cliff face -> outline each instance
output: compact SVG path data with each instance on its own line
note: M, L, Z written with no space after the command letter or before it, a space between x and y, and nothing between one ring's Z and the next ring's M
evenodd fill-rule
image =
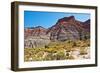
M24 31L25 44L25 48L32 48L39 47L43 47L51 41L63 41L70 40L74 40L81 39L79 40L86 38L84 39L91 37L89 36L90 34L89 35L90 29L90 20L88 20L85 22L83 22L76 20L74 16L69 16L71 17L65 17L58 20L56 24L51 27L47 29L44 28L40 26L32 28L26 28Z
M86 31L87 29L87 32L90 32L90 19L86 21L82 24L85 26L83 26Z
M84 24L84 22L82 22L75 20L74 16L69 16L71 17L65 17L61 19L59 19L57 23L53 26L50 28L49 29L47 32L47 34L51 35L50 36L50 40L54 40L52 41L57 40L61 41L68 40L72 40L83 39L84 35L88 32L90 31L86 31L87 29L90 30L89 27L86 27L90 25L88 23L87 25L87 20Z
M48 35L46 33L47 31L48 30L40 26L30 29L25 29L24 38L25 38L24 43L25 48L30 48L43 47L49 43L50 41Z

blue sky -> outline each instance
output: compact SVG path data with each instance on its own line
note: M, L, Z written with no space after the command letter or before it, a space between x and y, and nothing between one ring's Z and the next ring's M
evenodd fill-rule
M69 13L65 12L67 13L61 12L48 12L34 11L24 11L24 25L25 29L27 27L32 27L41 26L45 28L48 28L52 26L53 25L55 25L59 18L60 19L64 17L68 17L73 15L75 18L75 19L83 22L89 19L90 19L90 14L82 13Z

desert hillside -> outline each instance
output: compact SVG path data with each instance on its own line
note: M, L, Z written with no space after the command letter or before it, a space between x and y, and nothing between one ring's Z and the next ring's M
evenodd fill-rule
M24 39L25 55L25 61L34 61L51 60L60 60L69 59L67 60L72 59L86 59L90 58L90 19L88 19L88 20L84 22L76 20L74 16L69 16L71 17L64 17L60 19L58 19L58 21L53 26L48 28L43 28L45 27L40 26L29 28L25 28L24 31Z

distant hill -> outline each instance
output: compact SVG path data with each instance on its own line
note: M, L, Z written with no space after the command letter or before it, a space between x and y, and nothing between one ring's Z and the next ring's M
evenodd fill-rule
M41 46L47 44L51 41L62 41L71 40L75 40L80 39L80 40L89 38L90 36L90 19L84 22L76 20L74 16L68 16L70 17L66 17L59 19L58 20L53 26L47 29L43 28L45 27L39 26L32 28L25 28L24 31L25 45L26 47L34 47L32 46L36 47L37 44L39 46L40 44ZM36 44L34 44L35 42ZM30 45L31 43L31 46Z

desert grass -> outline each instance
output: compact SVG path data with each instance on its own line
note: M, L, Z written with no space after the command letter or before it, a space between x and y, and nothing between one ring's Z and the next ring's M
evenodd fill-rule
M25 48L24 51L24 60L25 62L32 61L43 61L58 60L68 60L83 59L89 59L90 57L90 40L86 39L88 40L79 40L73 41L69 40L62 42L51 42L47 45L43 46L45 47L37 48Z

